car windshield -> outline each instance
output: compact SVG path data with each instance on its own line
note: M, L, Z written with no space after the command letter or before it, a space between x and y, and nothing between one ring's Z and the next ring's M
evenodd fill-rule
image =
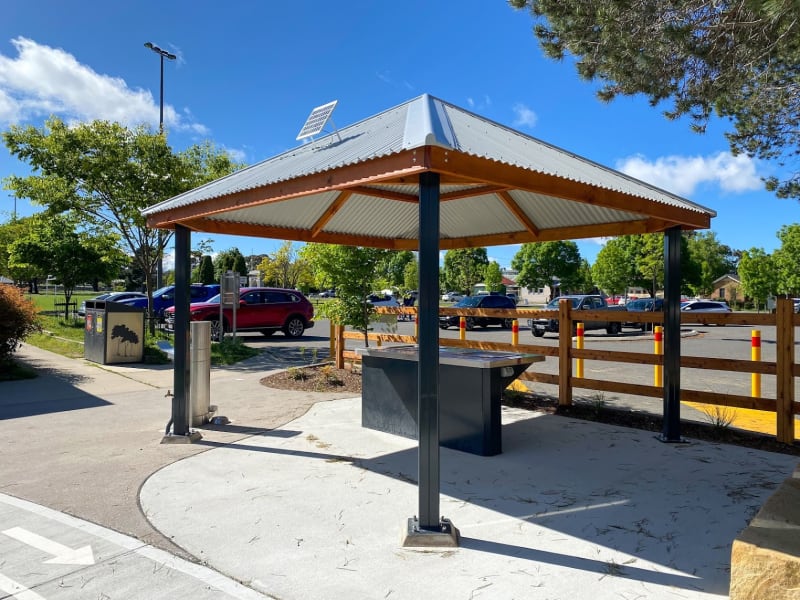
M156 298L166 293L170 290L171 286L165 286L163 287L158 289L154 292L153 293L153 297Z
M218 294L207 300L203 301L203 303L207 303L218 304L220 303L220 294Z
M579 304L580 300L579 298L571 297L565 298L557 298L548 303L546 307L548 309L558 309L560 300L565 299L570 300L572 304L572 308L577 308Z
M481 296L468 296L470 297L465 297L457 303L456 303L455 307L473 308L479 306L481 300Z

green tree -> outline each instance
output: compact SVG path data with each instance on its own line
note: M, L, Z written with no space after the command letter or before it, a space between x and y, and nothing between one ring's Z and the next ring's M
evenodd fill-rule
M777 271L773 258L762 249L754 247L747 251L743 251L738 270L744 294L755 300L757 311L761 303L766 304L767 298L776 292L778 284Z
M502 275L498 262L492 261L485 267L484 281L487 291L492 292L502 292L506 289L502 282Z
M613 296L624 294L631 281L632 264L622 245L617 241L619 237L606 242L599 252L592 268L592 277L597 286L606 293Z
M480 283L484 276L485 267L489 264L486 248L468 248L462 249L449 250L445 253L442 276L446 288L470 295L475 284Z
M152 308L152 275L171 236L165 234L159 241L158 231L147 226L141 210L234 170L236 166L225 152L217 151L209 143L175 154L167 143L165 136L145 128L129 129L118 123L103 121L70 125L51 117L42 128L13 126L2 135L11 154L31 167L32 174L25 176L11 176L5 180L6 187L18 198L27 198L33 203L45 207L51 215L73 210L90 226L106 228L117 235L129 255L133 256L146 279L150 307Z
M713 282L724 275L736 272L737 259L730 247L719 242L714 232L689 232L685 234L689 255L697 270L697 283L689 286L693 294L699 296L709 296L713 291ZM684 279L688 278L684 274Z
M301 281L308 281L311 269L306 259L299 255L292 241L285 241L277 251L264 258L256 267L262 274L264 280L280 287L294 289L299 288Z
M375 309L366 299L373 289L377 266L384 260L389 251L380 249L322 244L307 244L300 253L312 266L316 273L316 280L323 283L323 287L336 285L336 298L321 305L318 310L321 315L343 325L348 325L363 333L365 346L369 345L368 335L370 319Z
M415 257L414 259L406 264L404 268L403 281L403 286L406 291L418 290L419 285L418 262Z
M551 242L528 243L524 244L512 259L512 266L519 274L517 280L518 284L529 289L542 288L548 285L552 290L555 281L560 281L560 287L564 290L572 290L579 282L579 276L581 264L581 258L577 245L571 241L555 241Z
M415 261L414 253L410 251L389 251L384 259L378 267L378 272L379 278L385 280L387 287L400 287L404 285L404 279L405 269L408 264Z
M40 214L31 219L31 227L23 236L12 243L9 248L9 262L12 267L23 268L31 266L56 278L56 282L62 285L65 302L68 305L76 286L97 277L103 280L109 279L119 271L121 257L120 253L110 254L103 254L103 249L114 248L116 244L116 238L98 239L75 230L75 220L65 215L48 216ZM69 314L68 306L65 306L65 319Z
M776 270L777 280L776 292L793 296L800 296L800 224L783 225L777 235L782 245L772 254Z
M33 217L26 217L13 220L0 226L0 275L7 277L17 282L28 282L29 293L38 293L38 279L46 277L48 273L44 272L37 266L29 263L18 265L12 264L9 260L11 243L28 235L28 231L33 227Z
M596 289L592 275L591 267L586 259L581 259L578 273L574 285L574 289L579 292L586 294L593 293Z
M214 260L214 275L216 281L220 281L224 273L228 271L233 271L242 276L248 276L248 271L245 259L237 247L233 247L218 254Z
M632 0L628 2L597 0L566 2L559 0L508 0L513 7L530 9L536 21L534 32L547 56L560 61L568 54L575 57L578 75L583 79L600 81L603 85L597 94L602 101L609 101L620 95L645 94L653 107L669 100L672 105L664 112L668 118L690 117L693 130L703 131L714 113L731 120L735 129L727 135L733 153L777 160L780 165L792 164L800 151L800 22L796 0L749 0L742 2L709 2L705 0ZM782 181L772 177L766 186L782 197L800 198L800 174L795 169Z
M216 282L215 278L213 262L211 256L203 254L198 265L192 274L192 283L208 284L212 284Z

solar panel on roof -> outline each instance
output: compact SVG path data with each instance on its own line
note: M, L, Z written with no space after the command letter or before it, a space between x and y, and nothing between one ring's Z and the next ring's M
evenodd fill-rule
M299 140L316 135L321 132L331 116L333 111L337 104L338 100L335 100L324 105L318 106L312 110L296 139Z

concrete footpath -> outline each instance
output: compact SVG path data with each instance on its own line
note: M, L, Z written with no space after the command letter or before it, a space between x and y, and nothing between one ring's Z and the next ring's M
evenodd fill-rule
M19 356L44 374L36 380L0 384L0 557L0 598L284 598L552 598L726 598L731 542L777 485L795 469L796 457L702 442L672 445L658 443L652 433L504 408L503 454L489 458L441 449L441 511L462 531L461 547L443 552L400 548L400 529L417 508L417 455L415 442L360 427L360 398L265 389L257 380L283 364L270 354L212 374L212 402L233 422L227 426L202 428L203 440L196 445L160 445L169 412L172 367L100 367L84 361L66 359L26 346ZM75 551L89 545L96 563L66 566L49 562L59 548ZM15 584L38 595L23 597Z

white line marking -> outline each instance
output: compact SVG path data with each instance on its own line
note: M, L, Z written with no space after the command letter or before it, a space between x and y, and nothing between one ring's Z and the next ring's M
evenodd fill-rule
M266 600L274 597L251 589L207 567L187 561L165 551L146 544L134 538L40 505L5 494L0 493L0 504L5 504L82 531L133 552L148 559L195 578L238 600ZM22 598L22 600L41 600L37 597Z
M81 565L91 565L95 564L93 553L90 545L75 549L69 547L29 531L20 527L16 527L3 531L2 533L14 539L52 556L52 558L44 562L48 564Z
M18 600L45 600L43 597L0 573L0 591L9 594Z

